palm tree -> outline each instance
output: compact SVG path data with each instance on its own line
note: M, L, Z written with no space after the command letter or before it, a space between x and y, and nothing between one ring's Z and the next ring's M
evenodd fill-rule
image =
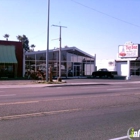
M33 44L29 47L31 47L34 52L34 48L37 47Z
M24 35L23 36L19 35L18 34L17 39L21 42L22 42L23 47L25 51L28 51L29 49L29 42L28 38Z
M6 38L7 42L8 41L9 35L10 34L6 34L2 37Z

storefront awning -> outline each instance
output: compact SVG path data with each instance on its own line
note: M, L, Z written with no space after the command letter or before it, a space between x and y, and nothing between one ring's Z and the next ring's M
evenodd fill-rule
M0 45L0 63L17 63L17 61L15 53L15 46L12 46L8 45L10 46L6 45Z

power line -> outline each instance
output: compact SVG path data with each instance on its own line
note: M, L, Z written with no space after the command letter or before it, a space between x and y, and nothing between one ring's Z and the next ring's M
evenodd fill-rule
M40 36L41 35L46 33L46 31L45 31L37 35L35 35L35 36L30 38L30 39L34 39Z
M74 0L70 0L73 2L84 7L97 12L101 14L105 15L109 17L120 21L128 24L133 26L140 27L140 25L137 25L124 20L118 18L105 13L101 11L95 9L91 7L85 5Z

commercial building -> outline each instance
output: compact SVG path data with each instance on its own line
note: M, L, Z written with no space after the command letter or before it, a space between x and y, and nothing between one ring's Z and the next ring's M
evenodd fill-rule
M125 76L129 75L127 74L134 75L140 75L140 59L139 61L140 53L140 44L135 43L137 44L135 44L131 42L127 42L123 45L119 45L118 48L118 52L116 62L116 69L118 73L118 75Z
M27 71L35 71L33 72L42 71L44 74L46 71L46 50L42 51L38 51L28 52L25 53L25 57L23 54L23 49L22 44L21 42L11 41L5 41L1 40L0 43L0 78L10 78L23 77ZM61 49L61 76L64 77L70 77L84 76L91 75L93 71L95 71L96 60L96 56L93 56L75 47L66 47ZM59 75L59 48L55 49L49 50L49 63L53 68L53 76L56 77Z
M10 78L22 77L23 67L22 69L23 65L23 52L22 43L20 42L10 41L6 41L0 40L0 78L5 78L3 77Z
M75 47L65 47L61 49L61 76L64 77L71 77L84 76L91 75L94 70L95 72L96 60L96 56L97 55L93 56ZM25 55L25 68L26 72L31 71L41 71L45 73L46 71L46 50L42 51L27 52ZM59 48L54 49L50 50L49 51L49 66L50 64L53 68L53 75L54 77L58 77L59 75Z
M114 59L108 60L110 59L98 60L96 62L97 66L97 70L101 68L106 68L110 71L117 71L117 74L120 76L138 75L140 75L140 44L137 43L135 44L131 42L127 42L123 45L119 45L118 47L118 51L116 59Z

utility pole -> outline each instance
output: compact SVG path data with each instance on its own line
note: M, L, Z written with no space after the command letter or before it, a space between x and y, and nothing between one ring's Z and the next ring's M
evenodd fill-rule
M48 20L47 33L47 44L46 57L46 80L48 83L48 72L49 58L49 24L50 10L50 0L48 0Z
M59 76L58 81L61 81L61 40L62 42L61 35L61 28L67 28L66 26L53 25L51 26L59 27L60 29L60 35L59 39L60 43L59 52Z

